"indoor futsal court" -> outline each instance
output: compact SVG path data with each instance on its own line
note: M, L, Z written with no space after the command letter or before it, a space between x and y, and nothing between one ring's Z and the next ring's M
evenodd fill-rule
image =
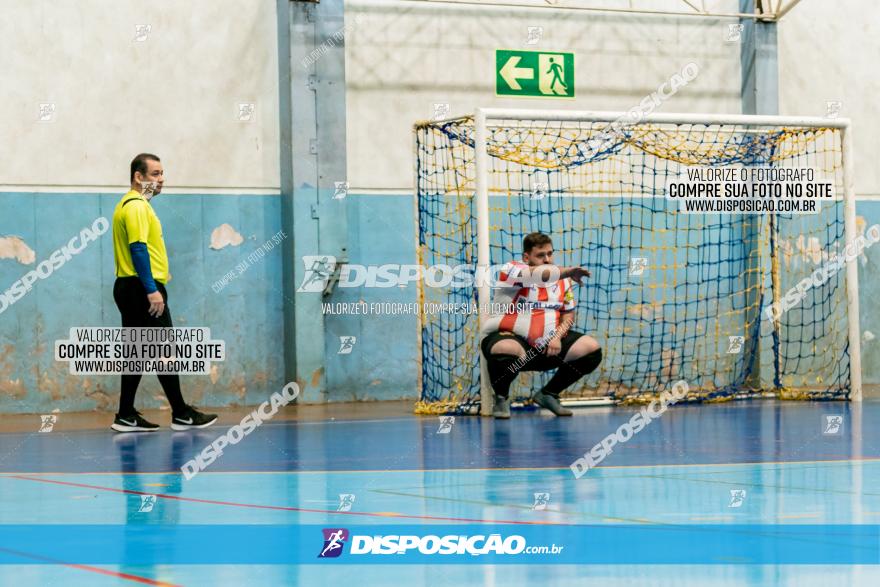
M424 585L873 586L880 580L880 388L878 276L880 172L871 160L880 126L870 107L879 43L870 26L878 10L869 2L804 0L362 0L1 1L0 207L0 586Z

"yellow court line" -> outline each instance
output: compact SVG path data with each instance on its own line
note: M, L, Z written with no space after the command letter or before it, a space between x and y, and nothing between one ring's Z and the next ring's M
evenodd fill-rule
M228 474L246 475L251 474L323 474L384 473L423 473L457 471L463 472L478 471L569 471L570 467L526 467L494 468L486 467L482 468L389 469L343 470L274 471L203 471L198 474L211 474L215 475ZM774 461L735 463L694 463L672 464L630 465L603 466L596 469L635 469L713 467L745 467L763 465L791 465L845 463L880 462L880 457L867 457L858 459L816 460L792 461ZM0 472L0 476L25 475L156 475L181 474L179 470L169 471L127 472L118 471L76 472Z

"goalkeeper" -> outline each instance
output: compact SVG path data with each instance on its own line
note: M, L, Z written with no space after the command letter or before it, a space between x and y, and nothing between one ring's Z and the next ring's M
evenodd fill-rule
M494 396L493 417L501 419L510 418L509 388L519 371L545 371L557 369L556 373L532 399L538 405L558 416L572 416L572 411L563 407L559 401L560 392L597 368L602 358L601 348L594 338L572 330L576 305L572 289L572 279L580 285L582 277L589 277L591 272L581 267L558 267L552 264L553 246L549 235L535 232L524 237L522 262L512 261L503 267L493 300L493 307L503 307L506 313L489 316L483 327L481 348L486 360Z

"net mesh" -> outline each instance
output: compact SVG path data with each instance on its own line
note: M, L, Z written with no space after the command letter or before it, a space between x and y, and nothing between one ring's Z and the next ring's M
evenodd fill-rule
M575 329L597 338L605 355L600 367L565 393L562 398L610 396L626 402L648 401L680 378L688 382L691 400L723 400L762 393L801 399L846 398L850 392L845 271L839 271L776 322L764 319L761 311L838 252L845 243L841 137L839 129L697 124L637 124L608 133L608 122L490 120L487 130L490 252L492 265L521 258L523 236L538 230L553 238L555 264L587 266L593 275L574 291L578 301ZM474 119L469 117L445 122L416 124L419 261L424 265L477 266ZM678 175L682 166L812 167L835 183L835 198L822 201L819 214L683 214L664 196L667 178ZM431 311L431 304L477 304L477 289L473 284L432 287L421 283L422 397L416 411L431 413L472 411L480 402L479 315L466 311ZM527 401L551 374L526 372L519 376L511 391L514 401Z

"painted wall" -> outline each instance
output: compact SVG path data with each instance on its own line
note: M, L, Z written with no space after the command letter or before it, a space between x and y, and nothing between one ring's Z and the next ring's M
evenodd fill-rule
M185 398L199 405L212 406L257 404L284 385L279 347L281 343L280 248L274 247L258 260L250 263L246 258L280 230L279 199L275 196L160 195L153 204L161 220L170 261L169 304L175 326L210 327L212 338L225 340L228 360L218 363L210 376L181 376ZM115 411L118 397L119 376L70 376L66 363L54 361L54 342L68 337L70 328L82 326L121 326L119 314L112 297L114 274L112 235L107 231L0 313L0 412L49 412L54 409ZM79 193L61 194L3 193L0 235L17 235L22 255L35 261L0 260L0 280L4 289L100 218L110 219L120 195ZM155 376L144 377L138 395L138 407L167 406ZM238 244L231 244L213 229L226 224ZM245 261L240 276L224 285L218 281Z
M874 162L876 138L880 132L880 119L876 115L875 97L880 91L880 78L875 74L877 61L880 57L880 39L876 33L877 5L866 0L852 0L848 2L823 2L819 0L804 0L785 16L778 28L780 89L780 114L826 116L828 102L839 102L839 117L851 118L853 129L856 192L860 200L877 199L880 194L880 168Z
M164 224L172 264L171 307L178 324L210 326L227 344L230 358L213 379L184 378L184 392L206 406L256 402L282 385L281 344L282 299L280 254L273 253L217 294L210 286L280 228L279 181L278 58L274 1L220 0L117 2L58 0L0 1L1 13L16 17L0 19L0 86L4 101L0 125L0 253L0 287L5 288L100 215L108 215L125 186L130 157L142 150L161 154L172 190L155 204ZM319 117L345 119L347 171L350 187L344 205L333 208L326 190L316 195L314 184L296 184L297 279L302 275L299 256L323 251L317 223L347 222L344 238L330 234L334 249L345 245L352 263L414 263L415 222L412 195L412 123L433 116L435 103L449 104L450 114L470 113L477 106L619 110L630 108L690 60L701 66L700 77L661 107L660 111L740 112L739 44L725 40L734 19L697 19L418 4L387 0L349 0L346 5L345 25L345 112L323 110ZM92 325L119 323L111 295L112 252L107 234L0 315L0 410L44 412L51 409L113 409L116 379L69 377L51 358L51 343L76 321ZM780 113L823 115L826 101L839 100L855 127L858 212L869 225L880 221L880 172L870 162L875 125L867 99L877 82L872 72L880 41L868 33L869 18L856 17L870 6L804 0L785 18L779 29ZM320 328L324 360L300 371L306 402L417 397L418 353L415 317L316 316L317 303L295 303L303 329L297 340L304 346ZM494 50L498 48L567 50L576 52L577 97L573 100L500 99L494 96ZM862 331L880 333L880 308L873 295L878 252L870 251L861 270ZM389 290L338 290L324 302L417 301L414 287ZM880 344L868 340L863 347L865 383L880 383ZM211 232L225 222L244 238L242 245L211 249ZM156 380L147 377L139 400L149 407L164 404ZM357 336L352 354L338 354L338 336ZM527 28L541 26L544 34L536 45L527 45ZM737 0L711 2L714 8L736 10ZM54 104L47 121L39 121L41 104ZM255 104L252 116L241 117L240 104ZM683 8L679 1L665 0L655 7ZM316 201L322 221L310 217ZM301 101L293 110L305 116Z
M0 112L0 162L0 185L53 186L127 186L127 167L133 156L142 151L155 152L168 161L168 185L205 189L229 187L248 193L255 188L278 188L278 122L277 59L274 2L239 0L196 0L184 3L165 0L150 2L108 2L104 0L36 0L25 4L11 0L0 0L0 50L3 66L0 70L3 106ZM38 122L40 103L55 105L50 122ZM239 104L255 104L250 120L239 120ZM138 24L150 27L141 40L136 39Z
M628 110L692 60L701 68L700 76L661 107L658 112L740 112L740 45L726 41L728 25L737 20L624 15L578 11L439 5L398 1L348 0L347 20L352 26L346 42L347 119L349 180L353 187L381 190L411 190L413 157L412 123L433 117L435 103L449 104L450 115L470 114L478 107L544 108L582 110ZM575 52L576 98L557 100L495 97L495 50L508 48ZM537 44L527 45L528 27L543 27L543 36ZM682 8L682 2L651 2L651 8ZM737 2L712 3L736 13Z
M0 56L0 85L4 105L0 112L0 287L4 290L99 216L110 218L117 199L127 189L129 161L138 151L159 153L165 167L168 190L153 203L162 221L171 263L170 305L176 325L207 326L227 344L228 358L211 377L183 376L184 396L205 406L258 403L284 384L281 353L281 256L278 247L217 293L211 286L280 229L276 8L272 1L216 0L137 2L38 0L28 3L0 0ZM119 315L112 298L113 256L111 235L107 233L0 314L0 411L115 410L119 377L70 376L64 364L53 361L54 342L75 325L119 326ZM155 377L144 377L137 404L146 407L166 405ZM224 224L242 242L221 247L222 235L213 232ZM49 104L45 122L40 120L40 104Z

